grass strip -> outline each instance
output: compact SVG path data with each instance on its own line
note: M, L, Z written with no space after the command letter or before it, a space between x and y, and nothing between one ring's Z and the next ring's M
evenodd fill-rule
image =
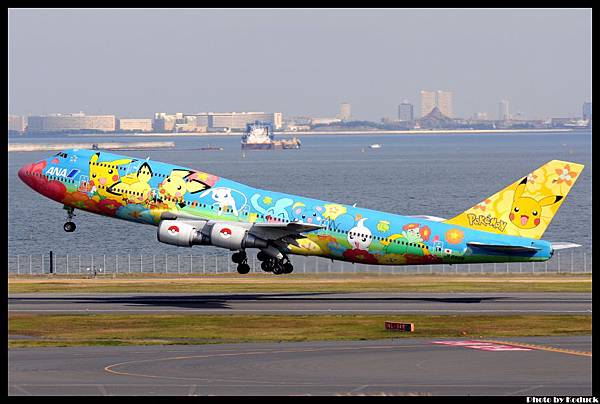
M259 274L250 274L245 276L233 275L191 276L187 277L159 276L133 277L109 277L87 278L48 276L26 277L9 277L9 293L34 293L38 292L51 293L146 293L174 292L187 293L220 292L226 293L257 292L436 292L440 293L463 292L592 292L592 275L551 275L539 274L517 275L512 274L500 275L465 275L461 274L445 275L414 275L410 274L384 275L345 274L336 276L329 275L308 275L278 276Z
M10 314L9 319L9 347L105 345L205 344L209 343L348 340L368 340L392 338L429 337L463 337L478 338L553 335L591 335L592 324L590 315L512 315L502 316L492 315L308 315L236 315L158 314L146 315L80 314L76 315ZM384 330L384 321L411 322L415 324L415 332L411 333Z

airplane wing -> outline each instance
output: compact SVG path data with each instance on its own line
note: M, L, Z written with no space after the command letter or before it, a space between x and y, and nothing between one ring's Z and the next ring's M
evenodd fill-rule
M260 223L238 222L234 224L241 227L247 228L250 234L263 239L276 242L281 249L286 248L288 243L299 246L296 240L304 237L301 233L309 232L323 228L326 226L300 222L278 223ZM218 222L218 220L205 218L183 213L164 212L161 216L161 219L168 220L172 220L176 219L186 221L209 221Z
M467 242L467 246L472 247L478 248L492 252L509 254L514 253L534 253L540 250L540 248L527 246L510 245L496 244L489 244L477 242Z

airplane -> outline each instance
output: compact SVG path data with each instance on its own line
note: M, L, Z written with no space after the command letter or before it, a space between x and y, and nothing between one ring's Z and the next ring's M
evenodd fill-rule
M19 178L35 191L61 204L67 213L64 231L72 232L77 228L73 220L76 209L125 220L157 226L157 238L159 242L177 246L210 245L234 251L231 258L241 275L250 272L246 249L256 249L262 270L278 275L291 273L294 269L289 255L317 256L354 263L381 265L410 265L509 262L541 262L551 258L555 250L581 246L573 243L544 241L541 237L582 171L584 165L566 161L552 160L453 218L445 219L428 215L405 216L255 188L205 172L162 162L119 155L100 150L68 149L42 160L23 166L18 173Z

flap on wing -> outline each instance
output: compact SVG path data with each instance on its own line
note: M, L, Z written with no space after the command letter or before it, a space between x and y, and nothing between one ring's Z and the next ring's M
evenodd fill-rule
M505 253L509 254L514 253L534 253L540 250L540 248L528 246L509 245L495 244L489 244L477 242L467 242L467 246L474 247L490 251L490 252Z
M298 238L300 233L314 231L325 227L326 226L304 223L292 222L290 223L254 223L250 229L250 233L258 237L269 240L278 239L285 237L291 237Z

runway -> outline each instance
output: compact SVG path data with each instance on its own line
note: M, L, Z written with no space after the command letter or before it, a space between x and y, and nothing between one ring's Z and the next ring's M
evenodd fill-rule
M9 349L9 395L383 395L515 395L519 396L592 395L591 368L591 350L591 336L579 337L536 337L511 339L529 347L496 344L496 350L465 346L466 340L432 339L399 339L380 341L342 342L236 344L189 346L94 347ZM543 349L531 348L531 343Z
M247 293L227 294L223 293L177 294L173 293L117 294L100 293L92 294L64 294L60 293L10 294L8 300L8 313L154 313L158 312L179 313L254 313L286 314L363 313L467 314L544 314L567 315L592 313L592 293L499 293Z

